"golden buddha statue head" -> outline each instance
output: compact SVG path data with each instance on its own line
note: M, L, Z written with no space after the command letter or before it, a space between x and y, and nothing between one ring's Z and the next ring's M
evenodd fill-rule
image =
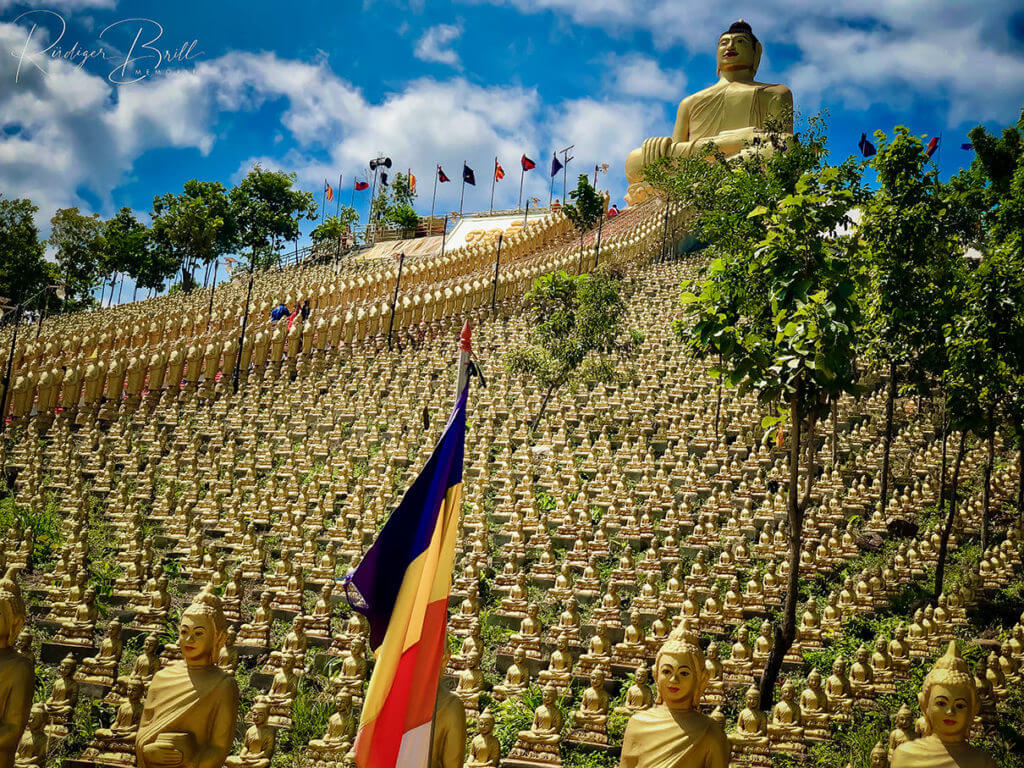
M663 703L671 709L695 709L700 702L709 678L705 665L705 657L698 644L696 634L685 631L674 630L656 655L655 674L658 692L657 703Z
M179 646L183 657L189 666L213 665L218 658L226 637L227 623L219 597L203 589L196 597L192 604L183 612L179 629Z
M25 606L20 589L14 579L5 577L0 578L0 648L8 648L13 647L25 624L26 616Z
M955 641L950 641L947 651L935 664L924 680L918 698L924 718L923 736L935 734L943 741L964 741L980 706L976 690L966 662L960 654Z

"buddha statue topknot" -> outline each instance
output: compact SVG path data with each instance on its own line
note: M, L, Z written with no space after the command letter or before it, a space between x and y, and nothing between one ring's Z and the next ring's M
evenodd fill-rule
M974 683L966 662L958 651L955 641L951 641L946 652L935 664L924 680L918 698L923 715L924 727L921 738L902 743L893 753L891 768L997 768L994 760L980 749L970 746L966 741L973 721L981 708Z
M716 55L719 80L712 86L687 97L680 103L672 136L648 138L626 158L625 171L628 184L626 199L630 205L639 203L649 195L649 188L643 181L644 168L658 159L689 157L705 154L710 144L712 153L720 152L729 158L772 150L769 129L782 140L793 132L793 96L788 86L758 82L754 79L762 56L762 46L748 23L741 19L730 26L719 38Z
M654 669L658 693L655 706L630 716L624 736L620 768L728 768L730 747L722 726L717 722L697 709L709 678L704 656L693 633L676 629L658 652Z

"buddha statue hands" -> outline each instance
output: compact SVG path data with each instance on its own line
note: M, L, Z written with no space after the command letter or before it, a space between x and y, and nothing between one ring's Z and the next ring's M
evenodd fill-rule
M946 652L925 677L918 699L923 714L924 726L922 738L902 743L893 752L891 768L995 768L996 762L983 751L968 744L966 740L972 724L980 709L980 705L972 677L965 661L958 651L955 641L951 641Z

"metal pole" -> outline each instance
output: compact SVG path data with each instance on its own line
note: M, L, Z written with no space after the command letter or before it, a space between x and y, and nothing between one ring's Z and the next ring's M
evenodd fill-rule
M40 334L42 322L44 317L48 310L48 298L50 289L48 285L44 297L44 308L38 319L36 331L35 338L38 339Z
M211 285L208 312L207 330L209 329L212 313L213 301L217 275L217 270L219 266L219 260L214 258L214 269L213 284Z
M6 369L3 381L3 393L0 399L0 433L3 433L6 427L7 413L7 403L13 364L13 360L17 336L18 326L21 314L21 306L20 304L15 307L14 325Z
M603 221L605 217L605 212L603 208L599 221L599 225L596 242L594 269L596 271L598 262L600 247L603 224Z
M492 173L492 187L491 191L490 200L489 213L493 213L493 200L496 182L497 178L496 175L498 163L497 157L495 157L495 166Z
M445 251L447 230L448 218L448 214L445 215L443 230L442 235L442 242L441 257L443 258Z
M522 209L522 199L523 185L525 173L525 169L522 165L522 160L521 163L521 177L518 202L517 209Z
M371 227L372 223L372 211L375 194L376 184L379 165L374 160L374 176L371 188L371 194L367 219L367 227ZM375 230L374 226L373 230Z
M435 169L430 217L430 226L432 230L434 216L436 195L440 165L438 165Z
M336 200L336 217L340 215L340 192L343 180L343 174L339 174L339 181L337 189Z
M239 383L239 372L242 353L247 325L247 320L249 309L254 277L254 268L250 262L250 275L247 290L245 307L242 326L233 374L233 392L237 394Z
M524 215L524 229L525 229L528 219L530 201L528 198L527 202Z
M464 166L462 174L462 185L460 197L460 208L459 212L461 218L463 210L464 194L466 178L465 180L466 161L464 159Z
M392 350L392 334L396 311L396 307L405 255L404 250L400 255L399 267L394 294L391 306L391 314L389 323L388 338L388 345L389 351Z
M326 211L326 193L327 181L325 177L325 186L322 195L321 222L323 222L325 217Z
M553 199L553 191L554 175L552 175L549 184L549 208L551 207Z
M493 282L491 307L493 313L496 305L496 295L500 261L500 257L503 237L503 233L499 233L498 237L497 252L496 256L494 277Z

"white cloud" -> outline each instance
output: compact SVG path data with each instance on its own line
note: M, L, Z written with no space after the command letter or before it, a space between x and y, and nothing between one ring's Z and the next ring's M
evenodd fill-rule
M450 46L462 33L462 29L460 25L440 24L427 29L416 44L414 54L419 59L425 61L445 64L455 67L460 67L459 57Z
M914 99L933 99L945 106L949 126L971 121L1015 119L1024 100L1024 54L1019 41L1011 38L1009 19L1021 9L1019 0L934 0L928 3L885 0L769 0L757 3L742 3L726 13L718 5L697 0L589 0L463 0L467 2L512 6L525 13L556 12L579 24L603 29L612 37L626 37L638 31L648 31L656 47L665 50L681 45L691 54L713 51L718 36L737 16L747 19L767 48L759 79L792 84L798 107L815 108L825 97L855 109L879 103L902 106ZM797 62L785 71L771 66L769 55L777 43L796 46ZM691 73L691 82L709 82L714 73Z
M630 54L624 55L610 54L606 60L606 68L610 75L609 91L629 97L679 100L683 97L686 84L686 76L682 72L662 69L655 59L639 54Z

